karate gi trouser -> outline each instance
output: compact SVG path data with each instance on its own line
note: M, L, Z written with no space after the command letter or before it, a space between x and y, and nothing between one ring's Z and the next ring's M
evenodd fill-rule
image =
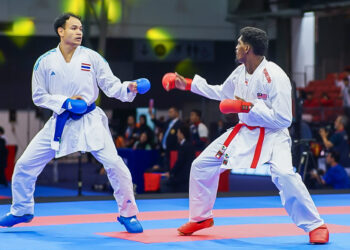
M324 221L320 218L319 214L309 193L301 179L300 175L293 171L290 144L290 138L284 135L277 139L273 151L270 163L272 179L273 182L279 190L282 203L289 215L297 226L308 232L324 224ZM220 168L222 160L215 157L217 152L231 131L228 131L214 141L196 158L192 164L190 176L190 187L189 191L190 209L190 221L197 222L213 217L212 211L216 197L220 173L226 169Z
M12 204L10 212L14 215L20 216L26 214L34 214L34 200L33 196L35 188L35 183L39 174L40 174L46 165L55 155L55 151L51 149L51 139L52 135L49 130L44 127L32 140L16 164L12 178ZM106 170L109 180L114 190L114 196L118 204L119 211L121 215L127 217L135 215L139 212L134 197L131 175L129 170L117 152L109 131L105 131L104 137L105 143L104 148L98 151L91 151L92 155L102 164Z

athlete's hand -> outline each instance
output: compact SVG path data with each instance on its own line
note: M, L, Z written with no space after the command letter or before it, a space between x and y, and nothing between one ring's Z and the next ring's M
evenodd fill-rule
M76 95L72 97L70 97L70 99L77 100L83 100L83 97L79 96L80 95Z
M176 76L175 81L175 86L177 89L190 91L191 89L192 79L188 78L185 78L181 75L176 72L175 73Z
M242 99L234 100L230 99L226 99L221 101L219 106L220 110L223 114L236 113L248 113L252 107L252 103L243 101Z
M130 82L128 85L128 90L133 93L138 93L137 88L137 83L135 82Z
M246 102L244 99L237 96L234 97L238 100L242 100L240 101ZM251 104L252 107L255 105Z
M193 79L185 78L177 73L167 73L163 76L162 80L162 84L165 90L168 91L169 91L175 88L178 89L182 90L186 90L190 91L191 90L191 86L192 80Z
M181 75L176 72L175 73L176 76L175 81L175 87L178 89L182 90L186 90L186 83L187 83L185 78Z

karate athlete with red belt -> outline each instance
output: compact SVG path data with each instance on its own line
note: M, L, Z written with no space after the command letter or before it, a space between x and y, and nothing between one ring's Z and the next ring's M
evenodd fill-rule
M301 179L300 175L293 171L291 152L291 140L288 130L292 120L291 89L290 80L281 68L274 63L266 60L264 54L268 46L268 39L266 33L258 28L246 27L241 30L236 49L237 60L242 64L235 69L222 85L209 85L204 78L196 75L192 81L174 73L168 73L163 78L163 86L168 91L174 88L191 91L208 98L221 101L220 108L223 113L238 113L240 122L232 129L227 131L208 146L192 164L190 179L190 189L189 193L190 207L190 215L189 222L178 228L179 234L184 235L190 235L196 231L214 225L212 210L216 197L220 173L228 168L255 168L262 164L266 163L270 165L272 180L279 190L282 203L296 225L309 233L310 243L322 244L329 242L329 231L320 216L309 193Z

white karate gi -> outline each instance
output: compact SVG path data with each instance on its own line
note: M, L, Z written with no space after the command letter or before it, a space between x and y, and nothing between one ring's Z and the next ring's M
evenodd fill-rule
M290 80L280 67L275 64L264 59L246 84L246 70L243 64L236 68L222 85L210 85L201 77L196 75L192 81L191 91L195 93L214 100L235 99L235 95L255 105L248 113L239 113L240 122L252 126L265 127L265 136L260 157L257 166L266 163L270 164L272 180L279 190L282 203L296 225L308 232L324 224L299 174L293 172L291 152L291 141L288 129L292 121L291 98L291 87ZM243 126L225 152L229 156L227 165L223 164L223 156L218 160L215 156L232 130L227 131L208 146L192 164L190 179L190 221L198 222L212 217L212 209L215 201L218 185L219 175L227 168L250 168L259 135L260 129L249 130L247 127Z
M127 91L128 82L121 83L119 79L114 76L107 62L98 53L82 46L78 46L75 51L69 63L67 63L58 47L44 54L39 58L34 66L32 80L32 95L35 105L52 110L53 114L44 127L32 140L16 164L12 180L12 186L13 202L11 208L11 214L19 216L26 214L34 214L34 202L33 195L37 177L52 158L59 157L78 151L90 152L105 168L110 182L114 190L114 196L118 204L120 215L127 217L136 215L138 211L134 196L130 171L118 154L110 133L108 125L108 119L103 111L98 107L78 120L68 120L64 128L58 152L54 150L55 146L53 140L57 115L65 111L62 106L66 99L80 94L89 106L96 101L100 87L108 97L113 97L125 102L132 102L136 94Z

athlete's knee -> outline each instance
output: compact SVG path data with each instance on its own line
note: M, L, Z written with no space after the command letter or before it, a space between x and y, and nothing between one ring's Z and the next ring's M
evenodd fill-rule
M28 161L22 157L20 157L17 161L15 165L14 171L14 175L15 174L19 172L22 172L27 170L30 164L29 165L29 161Z
M300 178L298 174L296 173L291 169L290 170L282 169L283 170L274 169L272 172L272 181L277 185L281 185L283 186Z
M201 156L198 157L192 162L191 169L196 168L194 169L199 169L203 168L204 164L203 165L203 160Z
M117 156L116 157L112 157L103 163L103 165L108 175L118 175L123 177L124 178L131 178L131 176L130 172L128 168L124 162L121 157Z
M120 156L116 155L111 155L111 156L106 159L105 159L102 161L101 162L103 165L105 169L114 168L116 168L122 165L126 165L125 164Z

